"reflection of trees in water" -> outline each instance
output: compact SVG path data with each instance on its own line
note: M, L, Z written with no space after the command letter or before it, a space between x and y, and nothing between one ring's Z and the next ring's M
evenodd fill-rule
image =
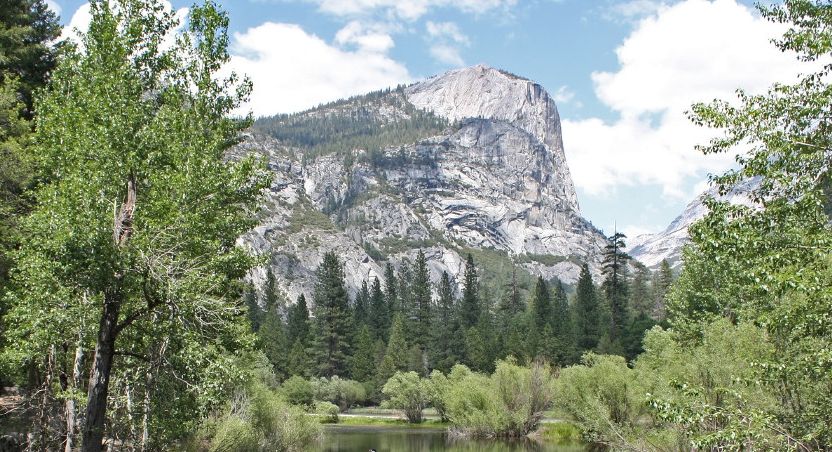
M482 452L574 452L587 450L580 446L561 446L541 443L528 439L512 439L475 440L450 434L445 430L425 428L411 428L356 426L342 426L335 425L325 427L325 433L320 452L363 451L375 449L379 452L397 451L406 452L440 451L453 452L473 451Z

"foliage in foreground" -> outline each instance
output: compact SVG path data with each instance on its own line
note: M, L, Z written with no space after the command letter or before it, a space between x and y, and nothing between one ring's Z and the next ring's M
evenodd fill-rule
M447 377L435 370L429 378L421 378L414 372L397 372L384 387L383 392L388 399L385 405L403 410L409 422L421 422L423 409L430 404L436 408L441 418L451 423L452 428L465 435L477 437L525 437L538 429L545 411L552 403L554 374L548 365L536 362L529 366L518 365L513 359L497 361L495 371L491 376L474 372L462 365L456 365Z
M705 326L701 343L690 346L681 334L656 327L645 337L645 351L630 368L621 357L589 354L585 355L583 364L562 369L556 383L555 408L570 418L582 431L588 441L623 449L653 450L694 448L698 450L751 449L761 448L768 450L790 449L796 446L773 415L778 409L776 391L760 379L757 364L771 358L775 346L764 330L751 324L734 325L724 319Z
M189 448L196 450L204 450L207 443L210 452L255 451L300 451L319 438L321 431L316 419L306 415L304 411L287 403L279 393L269 388L261 378L253 378L246 386L237 390L222 415L207 422L200 435L192 441Z
M667 304L673 329L683 334L688 346L699 347L710 323L719 318L760 325L768 337L772 352L753 362L756 376L777 401L769 407L760 406L758 411L715 413L726 427L716 443L732 440L727 435L738 430L742 433L730 444L757 444L767 448L772 437L781 437L785 448L826 449L832 447L832 360L829 347L832 342L832 252L832 166L832 86L829 82L832 69L828 59L832 54L832 3L824 0L788 0L759 8L765 18L789 26L781 39L775 42L780 50L794 54L797 59L816 63L813 70L793 84L772 86L766 94L752 95L740 91L736 102L719 101L706 105L695 105L691 117L698 123L724 132L701 149L707 154L733 152L741 145L744 151L738 159L738 168L714 179L722 194L738 184L753 180L759 184L750 194L753 207L708 200L709 214L690 229L692 245L684 252L684 269ZM687 427L705 444L711 444L708 435L699 435L695 423Z
M222 404L242 377L231 354L252 346L239 303L242 278L255 261L234 242L253 226L258 197L268 178L263 167L251 158L228 162L223 155L247 123L228 116L249 93L250 85L237 79L214 76L228 58L227 16L211 2L191 8L187 24L173 37L178 25L175 15L156 0L91 1L91 23L82 43L63 54L45 90L36 98L35 145L26 151L34 166L33 210L19 223L24 236L17 252L4 321L8 342L1 351L10 368L26 371L39 396L40 425L32 427L35 447L50 449L79 438L84 451L100 451L105 437L159 449L183 436L209 412ZM85 417L78 414L81 404L62 403L86 393Z

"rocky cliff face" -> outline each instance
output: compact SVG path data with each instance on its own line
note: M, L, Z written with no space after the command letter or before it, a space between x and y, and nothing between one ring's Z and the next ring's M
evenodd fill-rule
M528 133L537 141L547 147L551 155L552 174L555 178L552 185L557 191L558 199L568 208L577 212L579 208L573 183L570 175L563 148L560 119L555 103L541 85L505 72L482 65L453 71L410 86L405 91L408 100L416 106L451 120L460 120L468 118L481 118L504 121Z
M648 234L635 237L629 245L629 254L651 269L656 269L666 259L673 269L680 266L682 249L689 241L688 229L692 224L705 216L708 210L703 201L710 196L733 204L752 205L748 194L759 185L759 179L750 179L734 187L726 196L719 196L716 187L711 187L686 206L683 212L671 222L665 230L656 234Z
M461 276L465 252L482 249L506 261L513 261L528 273L575 283L582 262L588 261L597 273L605 240L598 230L581 217L563 150L558 113L554 102L540 85L489 67L477 66L454 71L402 89L359 97L289 117L274 118L267 124L261 123L236 153L256 152L267 157L275 178L266 198L260 225L242 240L251 249L271 256L270 263L282 289L292 301L300 293L312 294L314 272L324 252L335 251L344 260L347 283L353 293L368 278L383 276L383 265L412 261L420 248L425 252L434 282L444 270L454 277ZM344 121L362 135L331 143L319 132ZM448 121L442 128L423 128L430 133L407 142L425 120L425 110ZM261 284L265 279L265 269L259 269L252 278ZM301 131L296 136L280 132L290 125ZM358 121L370 127L352 127ZM309 124L311 131L298 125Z

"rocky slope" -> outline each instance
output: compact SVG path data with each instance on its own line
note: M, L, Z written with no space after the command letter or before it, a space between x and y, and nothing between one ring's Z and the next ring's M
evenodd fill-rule
M738 185L724 196L719 196L716 187L711 187L686 206L683 212L671 222L665 230L656 234L648 234L635 237L629 244L629 254L651 269L657 269L663 260L667 260L673 269L681 265L681 256L682 250L689 240L688 230L689 226L706 215L708 210L703 201L708 197L712 197L735 204L752 205L748 194L758 186L760 180L750 179Z
M444 270L454 277L462 275L464 255L471 250L484 253L493 267L512 261L531 274L575 283L581 262L588 261L597 274L605 239L598 230L581 217L562 147L559 116L554 102L540 85L489 67L477 66L453 71L404 88L357 97L294 115L259 120L247 141L236 149L236 154L255 152L266 156L275 177L263 210L260 225L242 240L251 249L271 256L270 263L282 289L291 300L301 293L311 294L314 272L325 251L336 251L344 261L347 284L354 293L364 279L383 276L383 265L412 261L420 248L425 252L434 282ZM265 269L259 269L252 277L258 284L265 280Z

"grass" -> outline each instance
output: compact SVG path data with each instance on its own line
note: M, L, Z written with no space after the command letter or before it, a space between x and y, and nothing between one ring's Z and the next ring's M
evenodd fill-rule
M572 423L566 422L554 422L552 423L542 424L538 432L542 440L548 443L563 445L574 445L583 443L582 435L580 429Z
M418 424L409 423L403 419L398 419L382 418L370 416L352 416L348 417L342 416L339 419L338 425L361 426L382 426L408 428L418 429L421 428L430 428L432 429L449 427L449 424L436 420L426 420Z

